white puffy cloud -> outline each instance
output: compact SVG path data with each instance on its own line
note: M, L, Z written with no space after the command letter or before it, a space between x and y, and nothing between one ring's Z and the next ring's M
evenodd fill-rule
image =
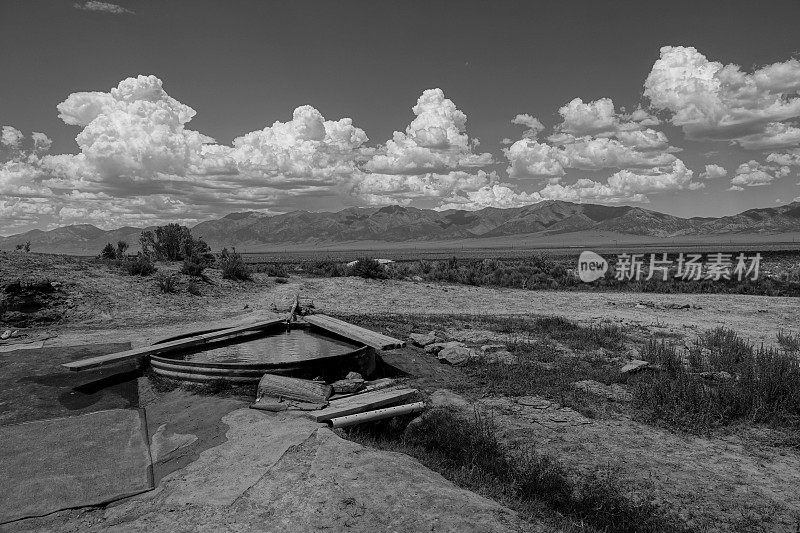
M383 205L397 203L407 204L416 199L424 198L443 199L450 197L457 192L468 193L496 183L498 179L496 174L480 170L475 173L460 171L455 171L444 174L424 174L416 175L365 173L354 176L352 183L349 187L349 193L369 204L376 205Z
M754 160L751 160L746 163L739 165L731 182L732 186L745 187L752 187L768 185L777 179L785 176L790 173L790 169L786 166L780 167L764 165Z
M541 132L544 131L545 127L538 119L529 114L519 114L510 122L513 124L527 127L528 129L523 133L523 137L526 138L536 139ZM510 139L509 142L503 144L510 144Z
M618 112L609 97L585 103L581 98L576 98L558 109L563 121L554 127L554 133L547 138L547 142L536 140L536 135L523 135L523 138L503 150L509 163L508 172L511 178L520 179L564 176L568 169L593 170L658 167L672 164L676 159L673 153L681 150L670 146L665 134L650 127L659 124L657 119L639 107L632 113ZM533 117L524 114L525 119Z
M583 178L571 185L555 184L549 184L538 192L544 199L555 199L578 202L585 201L599 201L611 203L628 202L648 202L647 194L687 189L692 190L702 188L704 184L692 181L693 173L681 160L676 159L669 166L637 170L623 169L610 176L605 183Z
M484 186L475 191L460 192L446 199L445 203L439 206L437 210L459 209L468 210L477 210L489 207L500 208L508 208L524 206L542 201L542 197L536 192L532 193L518 192L506 185L496 183L492 185Z
M704 172L700 173L700 178L705 179L714 179L723 177L727 176L727 170L719 165L713 164L706 164Z
M117 15L128 14L134 14L134 11L125 8L119 5L99 0L88 0L83 3L74 3L73 7L80 10L99 12Z
M31 137L34 143L34 147L35 151L40 152L45 152L49 150L52 145L52 141L46 134L38 132L32 132Z
M0 144L8 147L12 149L18 149L21 147L21 143L24 137L21 131L11 126L4 125L2 128L2 132L0 135Z
M772 153L767 156L766 161L783 166L800 166L800 148L784 153Z
M424 90L413 109L415 117L404 132L394 132L393 137L383 147L379 147L363 166L363 172L354 172L346 189L353 196L369 204L384 204L398 202L408 203L415 198L444 198L452 195L454 191L474 191L497 180L495 173L488 174L480 169L494 162L491 154L476 152L479 142L475 139L470 139L466 132L466 116L439 88Z
M660 58L654 64L646 80L644 94L655 108L672 112L671 123L683 128L687 138L695 140L727 140L750 149L768 148L800 143L794 128L779 124L800 115L800 61L794 59L766 66L749 74L741 71L740 66L710 61L693 47L666 46L661 49Z

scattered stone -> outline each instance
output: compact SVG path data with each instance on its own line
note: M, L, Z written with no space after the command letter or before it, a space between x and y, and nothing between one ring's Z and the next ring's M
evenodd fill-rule
M413 344L419 347L424 347L428 345L432 344L436 342L436 332L432 330L429 334L412 333L409 337Z
M0 334L0 340L5 340L11 337L12 332L11 330L7 330Z
M630 361L620 369L620 373L625 374L629 374L634 373L650 365L651 364L647 361L635 359Z
M337 394L351 393L356 392L360 390L364 387L364 379L362 378L360 379L346 379L335 381L332 385L334 393Z
M362 375L361 374L357 372L351 371L346 375L345 379L351 380L354 379L364 379Z
M415 282L422 282L423 280L423 278L419 276L414 276L410 279Z
M440 361L454 365L461 365L471 359L479 357L476 351L473 349L458 343L448 343L449 345L445 347L439 352L437 356Z
M463 343L456 341L452 341L448 342L439 342L431 344L425 346L425 352L434 355L436 355L443 349L450 346L464 346Z
M480 349L484 354L488 354L492 353L506 350L506 346L501 344L488 344L480 347Z

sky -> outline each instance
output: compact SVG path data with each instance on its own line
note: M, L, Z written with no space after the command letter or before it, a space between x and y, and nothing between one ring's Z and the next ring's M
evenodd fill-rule
M288 1L0 0L0 235L84 222L105 228L179 222L187 225L241 211L280 213L298 209L314 211L395 204L438 209L512 207L550 200L638 206L680 216L718 216L800 200L800 1L753 2L439 1Z

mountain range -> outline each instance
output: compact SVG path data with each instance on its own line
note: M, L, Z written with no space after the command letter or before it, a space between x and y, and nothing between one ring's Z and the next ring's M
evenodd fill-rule
M452 210L440 211L399 206L348 208L338 212L319 212L297 211L271 216L256 212L233 213L219 219L202 222L191 228L192 234L206 240L214 250L232 246L250 249L272 244L301 244L310 246L357 241L380 241L392 243L408 241L445 241L520 235L541 236L590 232L607 232L657 238L689 236L709 236L733 234L751 234L758 235L800 232L800 201L776 207L751 209L732 216L683 218L632 206L608 206L557 201L546 201L526 206L506 209L488 208L476 211ZM0 249L7 250L29 241L33 252L96 254L108 242L126 241L136 250L142 228L127 227L111 230L103 230L88 224L60 227L49 231L35 230L7 237L0 237Z

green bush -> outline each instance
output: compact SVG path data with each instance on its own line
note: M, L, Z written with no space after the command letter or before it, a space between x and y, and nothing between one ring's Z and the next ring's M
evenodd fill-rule
M360 258L349 270L349 275L361 277L367 279L384 279L388 277L386 269L376 260L372 258Z
M663 370L632 378L634 389L634 401L656 420L696 429L731 424L739 419L785 427L800 427L800 362L794 352L762 346L758 348L740 338L735 332L724 328L717 328L700 337L697 343L684 353L663 341L650 341L642 352L641 358L659 365Z
M206 266L205 262L200 261L196 258L184 258L183 265L181 271L184 274L196 277L202 276Z
M234 247L231 253L226 248L221 251L218 263L221 270L223 278L238 281L246 281L252 279L251 273L249 268L240 255L236 251Z
M173 293L177 292L177 281L175 277L169 274L161 273L157 278L157 284L162 293Z
M117 259L117 251L115 247L109 242L102 250L100 254L100 258L111 260Z
M196 296L200 296L202 294L198 283L194 280L190 280L187 286L187 292L191 294Z
M302 270L308 274L327 277L340 277L348 275L348 269L344 264L328 259L323 260L307 261L301 265Z
M132 259L123 261L122 263L123 267L127 272L130 275L148 276L154 273L157 269L151 260L147 256L140 254Z
M153 231L146 230L141 233L140 240L143 254L165 261L180 261L186 258L194 258L197 263L197 259L202 258L207 262L213 261L213 256L207 243L200 238L194 239L188 227L173 223L163 226L156 227Z

